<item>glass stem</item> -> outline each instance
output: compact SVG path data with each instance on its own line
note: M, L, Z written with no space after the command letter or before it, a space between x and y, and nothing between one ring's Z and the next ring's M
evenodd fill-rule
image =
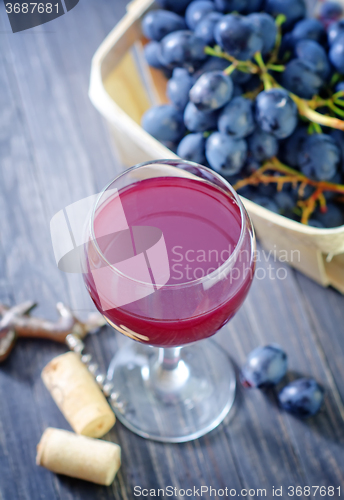
M158 362L160 365L162 370L173 370L177 368L180 360L181 347L176 347L174 348L159 348Z
M151 380L156 391L161 397L165 397L179 391L188 379L189 377L189 368L181 357L181 353L182 347L177 347L175 348L159 348L158 357L151 371Z

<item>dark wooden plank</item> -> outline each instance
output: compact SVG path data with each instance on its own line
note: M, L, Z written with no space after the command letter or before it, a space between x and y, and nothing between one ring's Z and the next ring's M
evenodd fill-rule
M47 200L58 200L59 179L63 173L63 163L59 164L60 170L50 177L50 186L44 186L37 182L38 159L51 163L59 148L63 150L63 144L58 139L54 148L49 149L51 144L37 143L33 135L33 122L25 113L20 83L13 70L12 47L10 36L7 47L4 39L0 70L2 90L1 99L3 118L0 126L3 143L8 146L1 149L1 184L2 188L1 211L3 218L1 229L1 240L3 244L8 279L13 290L13 300L17 302L26 298L35 298L40 304L37 314L55 317L54 305L57 300L71 301L72 292L67 286L66 276L58 272L53 258L49 232L49 217ZM49 425L68 428L67 424L48 394L40 379L40 370L54 355L64 352L65 348L50 344L27 341L20 343L5 365L1 367L0 379L1 413L1 447L0 456L1 466L0 496L5 499L60 498L123 498L119 492L112 494L111 490L75 481L69 484L35 465L35 448L42 432ZM39 134L41 128L53 135L57 127L53 125L47 130L48 123L43 120L35 131ZM61 122L60 117L55 117L57 125ZM30 54L36 54L32 45ZM30 81L35 87L35 78ZM43 155L37 154L38 147ZM34 39L26 36L26 41ZM46 78L41 73L38 77ZM75 164L79 158L74 157ZM79 183L87 187L87 183ZM74 149L70 141L69 146Z
M53 263L52 254L46 251L50 244L43 215L44 211L31 167L34 160L26 139L23 121L9 73L9 68L5 58L8 48L4 43L0 59L0 77L2 90L0 100L3 113L0 125L0 134L4 145L1 149L1 177L2 195L0 199L2 219L1 229L2 259L6 271L2 277L9 280L8 284L11 292L4 300L11 299L16 302L39 295L41 306L38 312L53 313L53 306L58 297L67 300L66 286ZM1 493L4 498L19 498L26 499L43 497L39 491L50 491L54 494L56 486L54 479L48 476L40 478L34 465L35 449L34 443L38 441L41 433L43 420L39 405L39 395L35 390L35 383L39 374L37 360L44 356L44 348L28 350L28 345L22 344L9 360L1 367L0 382L1 414L1 454L2 472L10 468L9 480L1 479Z
M344 368L343 364L344 354L344 306L343 308L344 298L339 293L332 289L328 289L324 294L324 289L320 286L315 284L303 275L298 274L297 279L299 286L303 293L305 309L311 319L314 333L324 352L324 361L329 367L333 375L338 391L341 396L342 401L344 401L344 388L343 384L344 374Z

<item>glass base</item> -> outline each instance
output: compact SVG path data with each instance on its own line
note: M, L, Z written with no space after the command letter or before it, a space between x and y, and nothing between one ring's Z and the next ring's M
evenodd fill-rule
M219 425L232 407L235 396L236 380L234 368L226 353L213 340L208 339L180 348L163 349L147 346L131 340L120 349L111 362L108 371L108 378L113 384L118 397L113 407L117 417L128 429L145 438L163 442L183 442L195 439L207 433Z

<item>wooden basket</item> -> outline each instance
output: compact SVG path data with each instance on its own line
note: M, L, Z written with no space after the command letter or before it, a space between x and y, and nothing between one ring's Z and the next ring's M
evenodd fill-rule
M165 93L166 81L161 72L150 68L145 61L142 51L143 43L141 28L141 19L147 11L155 7L154 0L134 0L128 7L128 12L102 43L93 58L89 94L91 101L107 120L114 133L114 138L123 164L128 167L149 160L176 158L178 157L141 128L140 123L142 114L153 105L167 102ZM306 226L274 213L244 198L242 199L253 221L257 235L263 247L324 286L332 285L344 294L344 226L332 229L320 229Z

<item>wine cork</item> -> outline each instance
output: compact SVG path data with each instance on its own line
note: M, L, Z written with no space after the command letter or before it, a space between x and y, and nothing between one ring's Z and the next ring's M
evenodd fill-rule
M91 437L100 437L107 433L115 423L115 415L96 382L78 356L73 352L70 352L56 357L46 365L42 372L42 378L47 388L58 406L73 429L76 433Z
M88 437L77 435L71 432L59 429L51 428L47 428L43 434L40 441L37 446L36 464L44 467L55 473L62 474L72 477L81 479L108 486L112 483L121 464L121 449L119 445L105 441L93 439Z

